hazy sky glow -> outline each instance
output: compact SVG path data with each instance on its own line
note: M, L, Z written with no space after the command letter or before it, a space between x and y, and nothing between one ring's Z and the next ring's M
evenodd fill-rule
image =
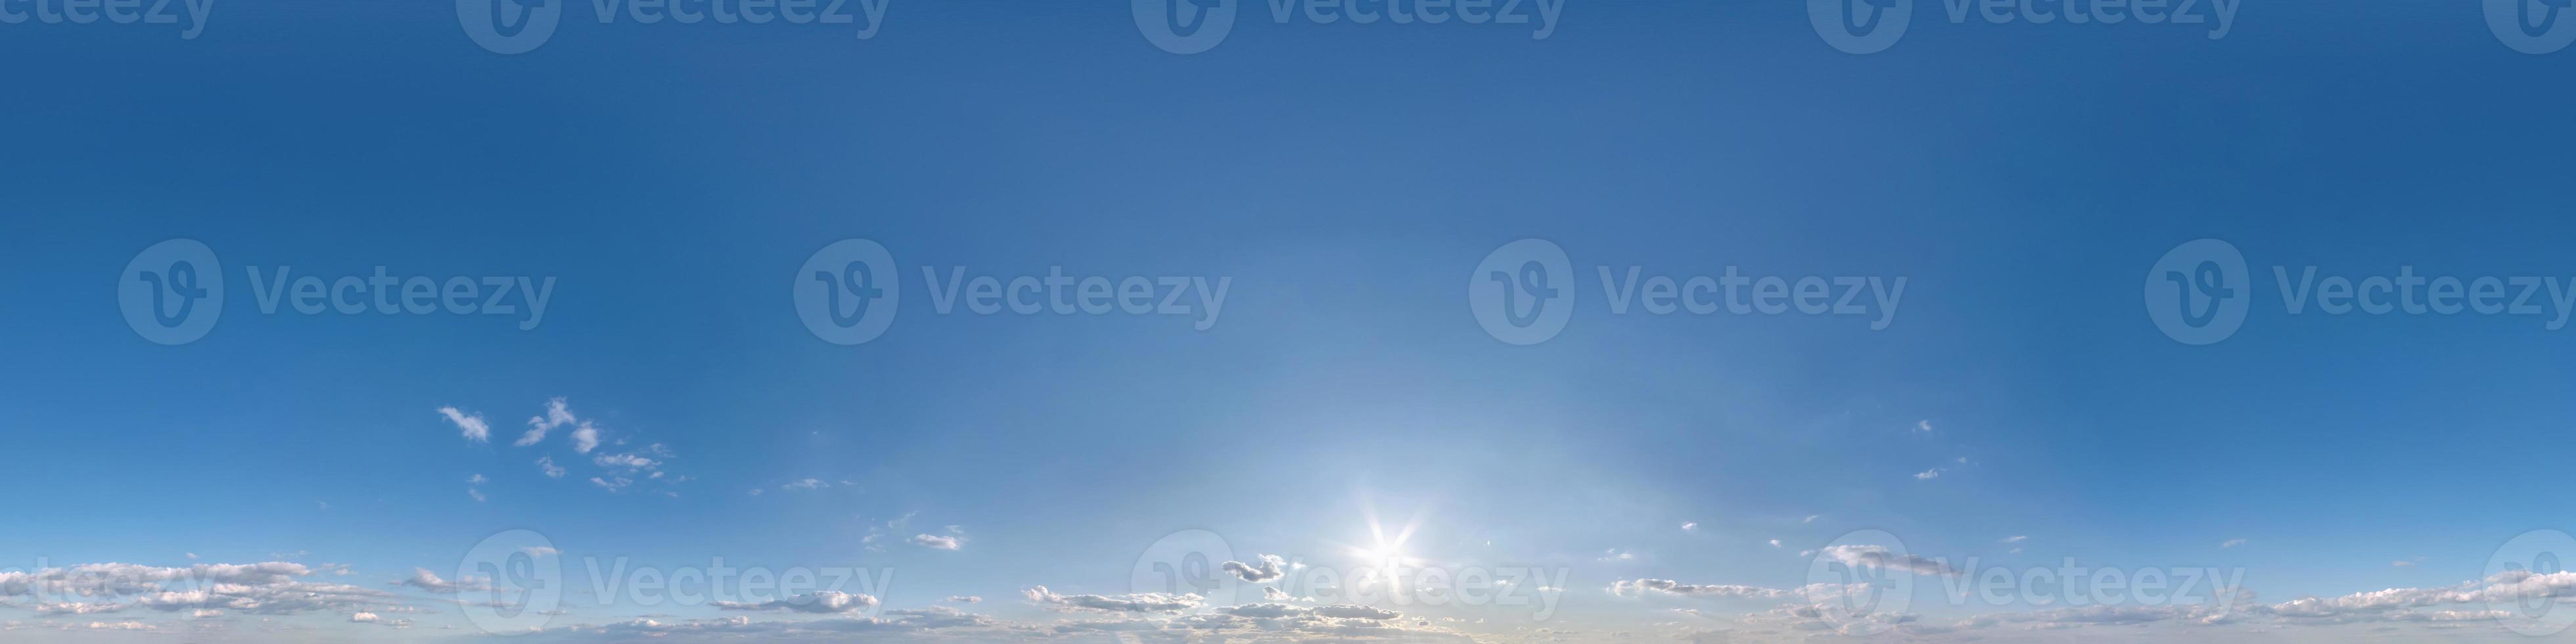
M2566 328L2576 304L2564 157L2575 25L2515 29L2517 2L2306 5L2212 0L2107 25L2100 3L1782 3L1546 0L1482 3L831 1L803 4L608 5L510 0L170 2L169 20L71 20L71 3L1 1L0 48L22 62L0 107L19 127L0 157L6 302L0 445L21 485L0 522L0 642L1431 642L1461 644L1864 641L2576 642L2576 573L2553 447L2568 442Z

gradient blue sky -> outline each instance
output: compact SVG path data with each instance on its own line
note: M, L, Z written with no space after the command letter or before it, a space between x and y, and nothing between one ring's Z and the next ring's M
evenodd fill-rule
M1572 1L1547 39L1520 25L1273 24L1258 1L1213 51L1176 56L1140 36L1126 4L895 0L880 32L862 41L842 25L599 25L582 2L539 50L502 56L475 46L447 2L223 0L194 40L165 25L0 25L0 50L16 61L0 109L16 124L0 160L5 302L0 432L18 481L0 537L0 567L288 561L425 606L436 598L401 581L509 528L539 531L572 556L631 557L642 565L862 566L897 570L883 606L916 609L975 594L974 613L1028 624L1063 619L1022 590L1124 595L1138 554L1170 532L1207 528L1249 552L1331 563L1370 543L1367 515L1420 518L1406 553L1450 564L1568 569L1557 622L1415 607L1407 615L1491 619L1455 628L1473 639L1657 636L1728 624L1670 610L1757 613L1782 602L1610 595L1603 587L1636 578L1793 589L1808 582L1809 551L1855 529L1888 530L1913 552L2001 565L2236 566L2264 604L2477 579L2498 545L2531 529L2564 529L2565 335L2525 316L2286 315L2268 280L2273 264L2337 274L2576 275L2564 247L2569 52L2532 56L2506 48L2469 3L2266 3L2245 7L2224 39L2179 25L1950 24L1926 1L1895 48L1854 56L1824 44L1796 2ZM1904 276L1909 287L1888 329L1836 316L1609 315L1593 267L1635 265L1651 273ZM241 266L336 277L384 266L397 275L555 277L543 324L524 332L502 317L258 314ZM1223 316L1208 331L1168 316L936 315L920 289L922 266L984 274L1231 277ZM2199 237L2232 242L2261 277L2245 330L2211 347L2170 341L2140 309L2139 279L2169 248ZM1489 251L1523 237L1550 240L1572 257L1580 300L1564 332L1537 346L1507 346L1479 329L1460 286ZM853 347L821 342L798 322L789 282L817 248L850 237L882 243L902 268L904 307L884 336ZM179 347L147 343L121 321L115 283L139 250L174 237L211 246L233 290L212 333ZM451 605L404 631L350 623L344 610L190 620L140 609L116 613L162 633L74 633L30 604L0 607L36 641L441 639L468 633ZM2421 638L2444 632L2265 619L2208 632L2095 626L2120 637ZM590 484L594 457L657 445L670 478L615 492ZM556 396L613 442L580 454L561 429L533 447L508 444ZM584 605L553 626L734 617L712 608ZM465 441L440 406L484 415L494 440ZM953 552L901 542L951 527L965 539ZM1986 610L1914 602L1944 625Z

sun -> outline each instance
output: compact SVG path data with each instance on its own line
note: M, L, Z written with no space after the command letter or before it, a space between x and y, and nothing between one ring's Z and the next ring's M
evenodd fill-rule
M1379 580L1392 585L1398 583L1405 569L1419 565L1421 561L1408 555L1404 547L1422 523L1423 513L1419 510L1391 535L1385 525L1379 518L1376 508L1363 500L1362 507L1371 546L1350 546L1347 552L1361 563L1354 568L1356 583L1364 584Z

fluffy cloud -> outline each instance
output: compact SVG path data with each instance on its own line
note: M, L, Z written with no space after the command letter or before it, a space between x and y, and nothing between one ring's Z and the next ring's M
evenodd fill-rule
M955 551L961 548L962 542L958 537L935 535L925 533L916 535L906 541L915 545L933 549Z
M490 587L485 581L478 578L469 577L453 581L446 580L426 568L415 568L411 577L393 582L394 585L414 587L435 594L452 594L457 592L486 590Z
M445 406L435 410L459 429L463 438L473 442L487 442L489 434L489 426L480 414L468 414L452 406Z
M571 434L575 451L579 453L587 454L594 450L600 443L600 432L591 424L583 421Z
M870 595L845 593L830 591L819 591L814 593L799 595L783 599L753 603L726 601L716 601L711 604L721 610L762 611L782 611L806 613L833 614L860 612L878 605L878 599Z
M958 603L978 603L984 600L979 596L956 595L948 597L946 601Z
M623 469L633 471L651 470L659 465L658 461L631 453L621 454L608 454L604 453L593 458L594 464L603 468Z
M250 564L199 564L183 567L160 567L121 563L86 564L29 571L0 572L0 605L21 597L56 598L32 606L38 613L68 615L112 613L135 609L163 612L187 612L197 616L229 610L270 615L281 615L320 611L343 611L372 606L396 609L404 608L390 593L352 586L301 581L315 571L302 564L276 561Z
M550 456L541 456L536 462L545 476L552 478L561 478L567 474L567 469L559 466L553 462Z
M1401 615L1397 612L1364 605L1350 604L1340 604L1307 608L1278 603L1256 603L1216 609L1218 613L1247 617L1275 619L1310 615L1322 617L1347 619L1388 620L1398 619Z
M1174 613L1195 608L1201 605L1203 598L1195 594L1173 595L1154 593L1140 593L1124 595L1059 595L1042 586L1033 586L1023 591L1023 596L1033 603L1057 610L1087 610L1107 612Z
M39 603L33 608L39 615L77 615L111 613L123 610L126 606L122 604L99 602L58 602L54 603Z
M1236 561L1227 561L1222 564L1222 569L1232 573L1246 582L1259 583L1277 579L1284 576L1285 559L1275 555L1263 554L1256 557L1260 563L1256 566Z

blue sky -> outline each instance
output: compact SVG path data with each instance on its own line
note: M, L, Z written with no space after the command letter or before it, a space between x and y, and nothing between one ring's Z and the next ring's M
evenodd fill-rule
M589 2L531 50L505 55L479 45L452 3L222 0L194 24L0 23L0 51L26 63L0 108L21 125L0 157L8 213L1 416L14 473L27 484L0 533L0 625L33 641L509 641L724 638L1182 639L1199 627L1248 638L1535 641L1888 638L2522 642L2486 610L2494 564L2519 534L2568 529L2547 447L2564 442L2564 330L2548 330L2550 292L2573 282L2560 153L2576 131L2550 115L2575 54L2497 35L2478 6L2395 2L2241 6L2221 37L2211 25L1951 22L1943 2L1916 2L1909 29L1884 52L1838 51L1797 3L1528 0L1529 24L1277 22L1267 2L1240 2L1232 27L1211 48L1159 49L1128 4L892 0L879 24L602 23ZM1923 573L1904 609L1860 617L1802 614L1818 566L1887 574L1889 548L2018 573L2064 562L2131 571L2217 568L2243 574L2217 620L2205 606L1953 602ZM587 561L892 572L863 602L790 608L585 597ZM1892 307L1860 290L1861 315L1615 312L1600 272L1904 280ZM2284 305L2274 266L2325 276L2548 277L2533 314L2331 314ZM277 274L553 282L513 313L262 312L264 279ZM1190 314L939 312L933 276L1067 276L1185 283ZM2205 346L2178 343L2141 310L2141 281L2178 245L2221 239L2246 265L2243 325ZM1568 321L1540 342L1508 344L1480 324L1463 281L1476 284L1497 249L1533 238L1561 250ZM818 336L799 319L817 283L803 267L835 241L864 239L883 247L900 291L882 334L845 346ZM1308 575L1401 566L1558 574L1532 606L1306 597ZM225 289L213 326L176 345L125 323L132 269L161 270L156 244L194 239L216 257ZM535 557L571 592L535 633L486 633L470 571L478 542L525 529L561 552ZM11 590L9 573L110 571L161 593L243 581L266 602L169 603L132 588L98 597ZM1225 545L1196 563L1222 590L1139 587L1169 534L1206 530ZM1214 564L1290 562L1281 600ZM512 445L560 398L572 420ZM481 419L479 441L438 410Z

